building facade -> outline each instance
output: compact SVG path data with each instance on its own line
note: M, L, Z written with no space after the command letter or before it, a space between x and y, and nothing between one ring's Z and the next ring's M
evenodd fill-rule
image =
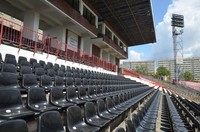
M145 66L147 69L147 73L151 74L155 74L155 61L133 61L129 62L122 62L124 63L120 65L122 66L120 67L130 69L136 71L136 67L141 66Z
M194 77L194 80L199 81L200 81L200 58L187 58L183 59L183 72L187 71L191 72ZM171 80L174 79L175 75L174 77L174 60L159 60L158 62L158 66L163 66L167 68L170 72L171 73L170 78Z
M86 0L49 0L39 1L28 0L24 1L0 1L0 21L2 32L0 39L0 41L9 41L17 44L21 47L27 45L33 49L33 51L44 51L49 54L64 57L65 61L71 59L65 56L73 56L73 61L81 58L80 62L87 60L96 66L100 66L107 69L112 70L114 65L116 71L120 59L127 59L128 55L128 46L138 45L148 43L152 43L156 41L154 29L153 18L151 7L151 2L145 1L147 2L133 1L130 3L112 1ZM143 16L144 12L148 12L148 15ZM124 8L120 10L117 9L121 7L122 4ZM133 15L134 9L138 12ZM33 46L33 43L37 43L37 46ZM139 25L136 22L140 23L140 27L135 27ZM137 17L138 21L135 21L135 17ZM143 28L143 32L139 31ZM131 9L129 4L132 4ZM126 12L126 15L123 13Z

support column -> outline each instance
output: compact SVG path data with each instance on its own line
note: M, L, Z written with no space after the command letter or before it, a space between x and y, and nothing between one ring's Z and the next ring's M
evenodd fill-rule
M23 31L23 37L37 41L36 40L38 39L38 35L34 32L32 31L36 31L37 32L39 28L39 24L40 14L36 12L32 11L27 11L26 13L25 11L24 20L24 26L29 28L24 28Z
M79 10L81 15L83 15L83 1L81 0L79 0Z

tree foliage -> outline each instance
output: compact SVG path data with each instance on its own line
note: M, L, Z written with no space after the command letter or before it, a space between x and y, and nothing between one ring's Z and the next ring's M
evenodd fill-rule
M183 79L187 81L189 81L193 80L193 76L191 72L187 71L186 70L183 74Z
M142 64L141 65L137 65L135 69L135 71L141 74L148 74L148 65Z
M159 77L165 76L169 76L170 75L170 71L166 69L166 67L161 66L157 68L156 76Z

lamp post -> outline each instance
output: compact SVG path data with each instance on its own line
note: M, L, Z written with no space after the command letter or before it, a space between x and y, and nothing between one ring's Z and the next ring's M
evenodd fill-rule
M176 84L179 80L180 74L182 72L183 68L183 42L182 38L184 23L184 17L183 15L173 14L172 13L172 18L170 19L172 19L171 23L172 29L173 40L174 52L174 67L175 71L174 69L175 77L175 82Z

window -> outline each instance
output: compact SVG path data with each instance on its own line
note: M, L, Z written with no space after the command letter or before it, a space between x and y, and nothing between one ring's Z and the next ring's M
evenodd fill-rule
M118 39L115 35L113 38L113 42L117 45L118 45Z
M75 10L79 11L79 0L65 0L70 6L71 4L71 8L72 6Z
M111 31L107 28L105 30L105 35L110 39L112 39L112 35Z
M96 15L92 14L92 12L89 12L91 11L84 6L83 9L83 16L88 20L90 24L95 25L95 16Z
M120 42L120 48L124 49L123 48L123 44L124 43Z

